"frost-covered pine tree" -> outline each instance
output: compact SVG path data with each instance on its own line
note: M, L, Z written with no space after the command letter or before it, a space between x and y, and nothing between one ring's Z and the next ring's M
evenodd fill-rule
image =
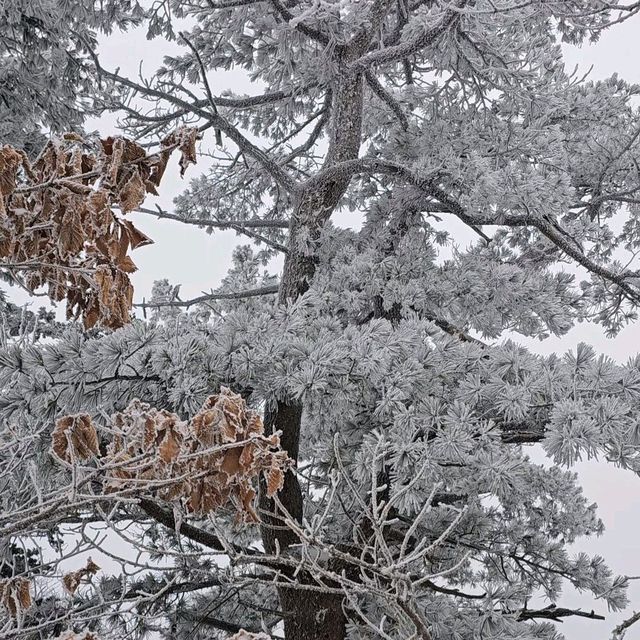
M1 155L2 255L27 255L2 264L11 276L34 287L54 278L85 278L85 324L107 317L116 330L71 323L64 333L48 340L6 338L0 356L0 542L0 638L177 639L284 637L288 640L365 640L560 639L556 624L571 615L595 619L626 606L627 578L613 575L602 558L573 553L570 546L580 536L597 535L603 527L569 467L592 456L640 473L640 357L618 366L586 345L564 356L540 357L517 345L518 336L565 335L578 321L596 321L611 335L636 317L640 296L640 273L630 259L640 247L640 117L634 105L640 89L616 77L596 83L565 70L559 42L580 43L640 12L640 3L521 0L168 0L143 7L119 3L97 18L89 4L48 1L41 28L25 2L4 3L12 20L0 24L2 77L22 72L32 56L51 64L53 84L32 121L16 119L29 95L25 83L1 96L14 145L43 123L63 130L99 108L120 112L128 140L105 142L95 157L79 134L59 140L32 166L20 155ZM181 300L177 284L162 280L131 322L123 309L115 322L107 285L131 268L123 253L143 240L130 229L124 247L100 245L95 226L98 191L132 212L114 212L108 229L125 227L146 211L141 195L176 146L186 166L195 129L212 165L175 200L175 211L156 214L205 229L232 228L247 238L218 290L195 300ZM153 78L132 79L102 65L84 22L99 28L145 23L151 35L182 45L182 54L166 58ZM34 265L28 233L48 242L54 232L63 266ZM251 95L216 92L215 71L241 74L254 82ZM67 78L58 58L70 55L69 45L82 61L83 90L74 103L77 77ZM584 594L584 609L566 608L562 590L570 584ZM55 221L64 207L86 238ZM547 454L547 465L537 464L527 455L534 443ZM65 19L64 38L54 36Z

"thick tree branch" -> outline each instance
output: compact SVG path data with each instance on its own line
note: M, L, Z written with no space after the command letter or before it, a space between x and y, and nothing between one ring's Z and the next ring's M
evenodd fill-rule
M449 28L459 20L460 14L458 11L448 10L444 15L439 24L427 30L408 41L397 45L376 50L362 56L353 62L349 67L350 73L358 73L378 64L386 64L400 61L435 43L438 38L448 31Z
M380 32L380 29L388 13L393 0L373 0L369 9L368 14L363 22L363 26L356 32L347 46L348 51L358 56L368 49Z
M588 271L618 286L630 301L636 304L640 303L640 293L628 280L638 276L633 272L615 272L597 263L587 256L567 232L562 229L558 223L546 217L529 213L521 214L505 212L496 215L469 213L437 183L438 172L426 177L417 176L404 166L371 158L359 158L355 160L342 162L329 168L315 176L314 180L326 179L328 175L353 175L359 173L380 173L400 177L407 183L419 189L428 196L437 200L444 207L440 210L454 215L481 235L487 241L491 240L478 228L484 225L518 227L530 226L537 229L556 246Z

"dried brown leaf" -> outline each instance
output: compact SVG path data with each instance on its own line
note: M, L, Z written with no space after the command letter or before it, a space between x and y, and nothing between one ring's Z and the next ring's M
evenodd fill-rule
M58 243L63 255L76 254L83 248L84 242L84 235L81 218L81 211L77 208L71 208L66 211L62 219L58 239Z
M179 143L179 148L182 154L179 162L180 168L180 173L181 177L185 175L186 170L190 164L195 164L197 160L196 149L196 143L199 133L197 129L193 128L182 128L177 132L177 136Z
M264 473L267 483L267 496L272 497L284 487L284 473L281 467L273 463L270 468L264 471Z
M228 483L237 475L241 472L240 460L242 452L241 447L234 448L225 450L221 465L220 466L221 470L225 472L229 478Z
M123 220L122 223L124 226L128 235L130 244L132 249L135 249L141 246L145 246L154 243L151 239L138 229L128 220Z
M0 196L6 196L14 192L16 188L18 170L23 165L23 155L11 146L5 145L0 148Z
M176 460L180 452L181 446L181 436L176 433L174 429L168 429L159 447L159 456L162 461L168 464Z
M71 572L63 575L62 581L64 589L70 594L74 595L78 587L80 586L82 577L83 575L81 570L79 571Z
M127 213L134 210L142 204L146 196L146 188L144 182L136 169L132 174L120 190L118 194L119 203L123 213Z
M137 271L137 267L129 255L125 255L117 264L118 269L127 273L132 273Z
M16 617L32 605L31 590L31 582L25 577L19 576L0 580L0 600L6 609L12 617Z
M59 459L69 462L75 460L86 460L100 455L98 436L90 416L85 413L61 418L57 421L52 434L52 451Z

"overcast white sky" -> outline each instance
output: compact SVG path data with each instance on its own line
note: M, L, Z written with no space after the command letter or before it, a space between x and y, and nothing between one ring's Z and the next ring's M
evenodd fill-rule
M138 249L133 256L140 269L133 277L137 300L148 297L154 280L165 277L174 283L182 283L181 295L186 298L215 287L226 272L233 247L239 241L233 231L217 232L210 236L199 229L138 214L135 224L155 240L155 245ZM590 461L576 466L587 497L599 505L599 513L606 526L606 532L601 538L580 544L579 549L604 556L615 571L623 574L640 576L640 543L638 534L640 521L640 478L629 472L621 471L604 462ZM636 18L611 30L597 44L580 48L565 47L568 66L578 65L584 72L592 65L591 79L604 78L616 72L627 80L640 83L640 19ZM147 41L141 31L123 36L113 36L104 41L101 52L102 64L109 69L120 67L123 73L135 77L143 60L143 71L150 75L160 63L163 55L171 52L163 41ZM581 341L590 342L598 351L622 362L640 349L640 329L638 325L628 327L612 340L607 340L597 326L581 325L567 336L534 343L527 340L529 347L540 353L565 352ZM632 585L630 608L621 615L608 615L606 623L579 619L565 622L560 630L571 640L610 637L611 629L634 610L640 609L640 580ZM221 74L210 77L216 94L228 88L257 94L258 89L250 87L245 78L239 75ZM147 201L152 205L154 200L166 208L171 209L171 199L185 185L178 176L174 162L162 189L163 197ZM591 608L606 614L599 603L592 603L588 597L567 593L565 599L558 604ZM91 127L107 135L116 131L114 119L105 117L91 123ZM640 622L627 633L626 640L640 640ZM532 448L532 456L541 460L539 452ZM42 298L33 301L33 307L40 306ZM24 301L23 297L12 292L16 300ZM196 175L197 167L186 176Z

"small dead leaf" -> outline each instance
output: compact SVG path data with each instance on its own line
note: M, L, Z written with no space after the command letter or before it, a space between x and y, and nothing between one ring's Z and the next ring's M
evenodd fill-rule
M83 248L84 242L84 232L83 232L80 212L77 208L67 209L64 215L60 226L59 237L59 244L63 255L76 254Z
M138 229L128 220L123 220L122 223L124 226L128 235L130 244L132 249L135 249L139 247L148 245L153 244L153 240L152 240L142 232Z
M16 150L11 146L5 145L0 148L0 195L5 196L13 193L16 188L16 184L18 171L23 163L23 154Z
M71 572L63 575L62 581L64 589L70 594L74 595L77 589L81 583L82 575L83 575L81 571L77 571L75 572Z
M196 128L181 128L177 133L177 137L179 141L179 149L182 154L179 162L180 168L180 174L182 178L190 164L195 164L197 160L196 149L196 143L199 133Z
M100 454L97 432L88 413L69 416L65 416L57 421L52 434L52 452L60 459L70 463L74 460L87 460L94 456L99 456Z
M118 193L119 203L123 213L127 213L134 210L143 203L146 195L146 190L145 185L138 171L134 171L130 177Z
M19 577L8 578L0 581L0 600L6 609L12 617L16 617L32 605L31 590L31 582L25 577L17 576Z
M239 447L225 450L221 466L221 470L225 472L230 479L240 473L241 469L240 460L242 452L241 446Z
M268 497L272 497L284 487L284 471L278 466L273 464L270 468L264 472L267 483L267 493Z
M100 570L100 567L89 557L85 566L79 570L63 575L62 582L66 591L72 595L74 595L76 591L84 579L94 575Z
M179 454L181 448L180 443L181 437L172 429L168 429L159 447L159 456L164 462L168 464L176 460Z
M117 264L118 269L127 273L132 273L137 271L137 267L131 258L126 254Z

